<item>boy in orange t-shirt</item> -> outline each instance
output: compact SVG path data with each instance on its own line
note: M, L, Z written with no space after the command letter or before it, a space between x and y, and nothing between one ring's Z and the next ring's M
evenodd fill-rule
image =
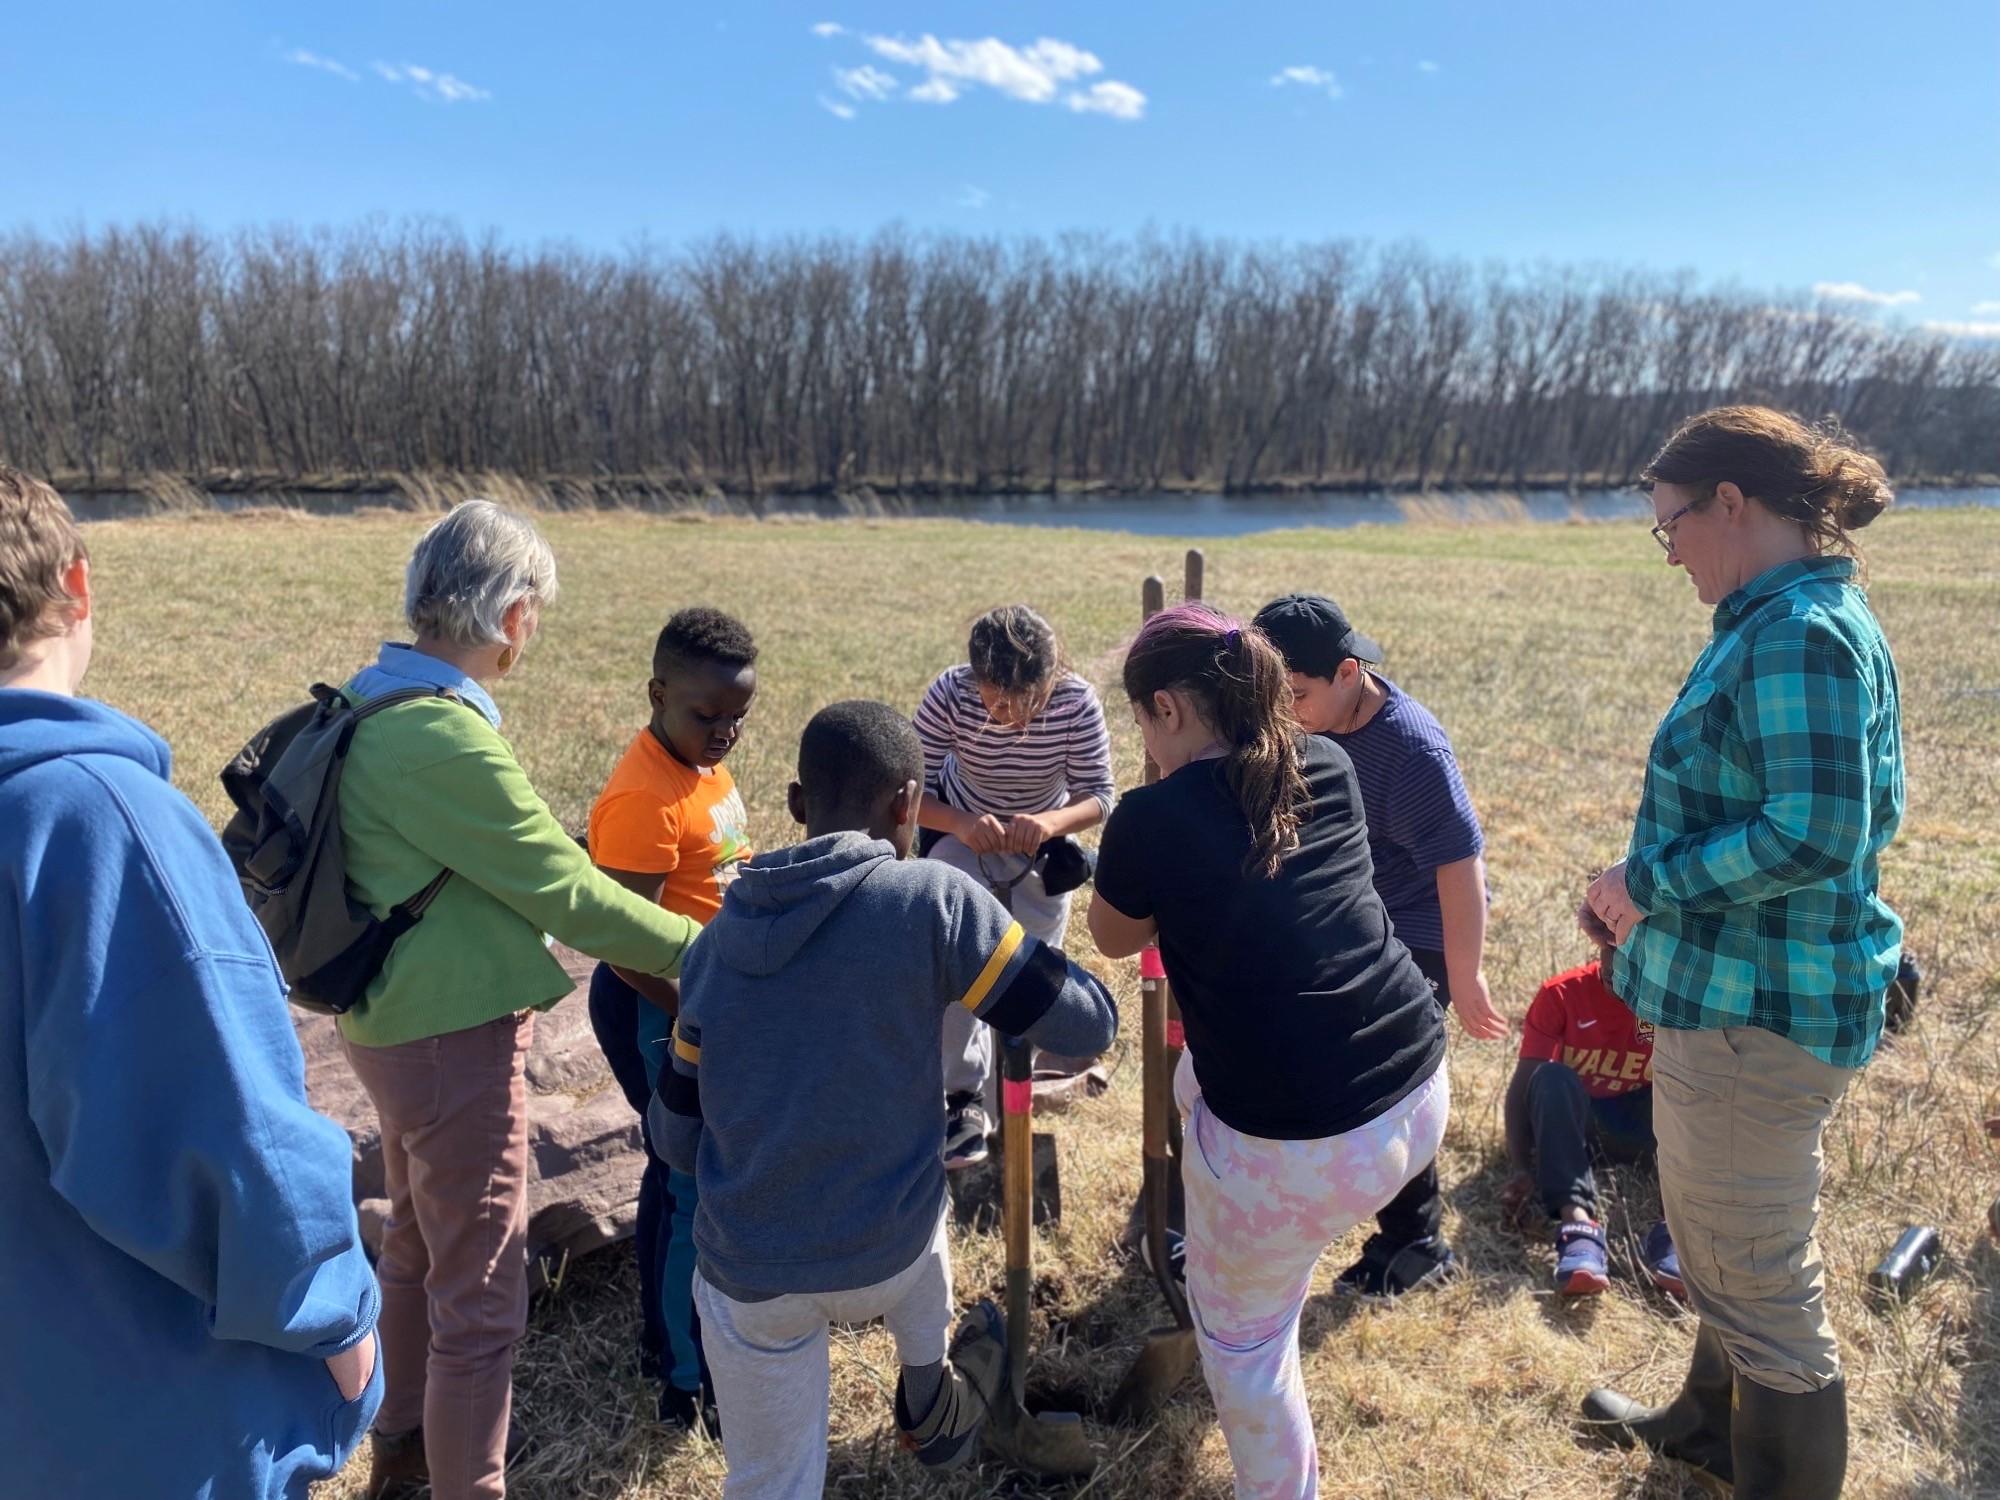
M757 648L744 625L718 610L696 607L673 614L657 640L648 690L652 717L627 748L591 810L588 839L593 862L624 886L704 925L720 910L723 891L751 853L744 806L722 761L734 747L755 695ZM713 1398L692 1301L694 1179L668 1170L648 1140L635 1237L641 1275L642 1368L661 1377L660 1416L683 1427L714 1426ZM592 1025L615 1075L646 1130L648 1106L663 1061L679 994L670 981L650 981L599 965L589 990Z

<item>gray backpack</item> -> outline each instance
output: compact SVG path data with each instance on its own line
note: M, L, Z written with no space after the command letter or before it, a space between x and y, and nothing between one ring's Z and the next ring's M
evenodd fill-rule
M359 1003L397 940L417 922L453 873L448 869L381 920L353 897L347 885L338 811L339 782L356 727L366 717L404 703L438 696L459 701L443 689L418 688L381 695L356 704L335 688L315 683L311 700L268 724L226 765L219 778L237 810L221 834L252 911L269 939L295 1004L313 1012L339 1014Z

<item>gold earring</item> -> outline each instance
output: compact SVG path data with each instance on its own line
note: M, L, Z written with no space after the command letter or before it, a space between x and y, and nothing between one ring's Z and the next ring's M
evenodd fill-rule
M503 675L510 671L518 658L518 652L511 644L505 647L498 658L497 667L498 672Z

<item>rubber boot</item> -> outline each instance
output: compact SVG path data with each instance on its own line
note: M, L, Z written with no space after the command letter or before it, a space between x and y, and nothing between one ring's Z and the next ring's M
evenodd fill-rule
M1762 1386L1746 1377L1738 1380L1733 1444L1736 1500L1836 1500L1842 1489L1847 1458L1848 1426L1844 1377L1823 1388L1805 1393L1783 1392Z
M1622 1394L1605 1389L1592 1390L1583 1402L1583 1416L1605 1436L1623 1448L1638 1445L1702 1470L1728 1483L1733 1476L1731 1392L1739 1385L1720 1337L1704 1322L1698 1331L1686 1380L1680 1393L1668 1405L1645 1406Z

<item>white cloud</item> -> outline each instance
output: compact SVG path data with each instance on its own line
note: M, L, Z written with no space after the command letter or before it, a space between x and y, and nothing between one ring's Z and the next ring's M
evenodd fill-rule
M870 48L886 59L924 69L933 78L991 87L1016 99L1039 103L1050 101L1061 83L1101 72L1104 66L1096 56L1064 42L1044 38L1021 50L994 38L941 41L928 33L914 42L874 35L865 39Z
M1127 120L1143 116L1145 95L1128 84L1108 79L1064 93L1063 86L1104 73L1105 65L1097 55L1064 40L1043 37L1022 48L991 37L976 39L941 39L928 33L914 39L876 35L863 37L864 44L881 59L922 70L924 78L908 90L907 97L920 103L949 104L974 88L989 88L1020 102L1048 104L1061 97L1074 111L1101 113Z
M1439 63L1426 59L1418 62L1416 66L1419 71L1428 74L1435 74L1441 71Z
M1982 340L2000 340L2000 321L1927 321L1922 326L1925 331L1941 334L1952 337Z
M1072 112L1101 113L1122 120L1137 120L1143 117L1147 97L1142 92L1121 82L1107 81L1094 84L1088 90L1072 91L1065 101Z
M853 120L856 116L856 110L851 106L821 94L816 97L820 106L836 117L844 121Z
M1339 100L1345 92L1332 72L1314 65L1294 65L1282 69L1269 80L1271 86L1280 88L1296 85L1323 91L1329 99Z
M2000 300L1988 300L1974 304L1971 311L1976 315L1993 315L2000 314Z
M831 38L845 34L845 28L841 24L829 21L815 24L811 29L814 35L824 38Z
M954 202L959 207L975 211L984 209L992 201L992 194L984 188L967 184Z
M493 97L490 91L471 84L450 73L408 63L393 65L378 60L372 64L374 71L384 80L393 84L410 86L419 97L432 101L447 103L488 101Z
M1814 295L1828 301L1853 302L1882 307L1894 307L1913 304L1921 300L1920 294L1913 290L1890 292L1877 291L1855 282L1817 282L1812 288Z
M282 60L288 63L324 71L350 82L360 82L360 75L338 61L315 54L300 47L284 54Z
M859 67L850 69L834 68L833 75L841 91L853 98L881 101L889 98L896 90L898 82L894 75L865 63Z

